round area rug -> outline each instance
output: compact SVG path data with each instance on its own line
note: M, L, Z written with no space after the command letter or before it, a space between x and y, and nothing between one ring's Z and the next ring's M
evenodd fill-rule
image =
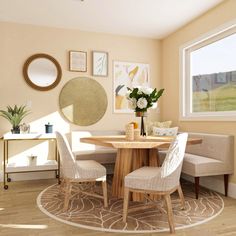
M72 192L71 200L67 212L62 212L64 198L64 194L60 190L60 186L56 184L49 187L40 193L37 199L38 206L42 212L55 219L64 223L79 227L101 231L131 233L151 233L165 231L169 231L169 228L165 204L161 199L155 202L156 207L149 208L131 212L128 214L127 223L123 223L122 219L123 203L122 199L109 198L109 208L103 208L103 200L82 194L79 194L75 191ZM186 205L184 210L181 210L180 202L177 193L171 195L175 226L176 229L180 229L194 226L198 224L201 224L217 216L224 209L224 203L222 198L216 193L210 190L202 188L201 189L198 200L195 199L194 188L193 184L185 181L181 184L183 189ZM130 202L129 209L133 208L133 207L145 205L145 202ZM96 191L101 191L101 186L96 186ZM74 190L78 189L79 185L73 186ZM111 193L110 186L109 187L109 195Z

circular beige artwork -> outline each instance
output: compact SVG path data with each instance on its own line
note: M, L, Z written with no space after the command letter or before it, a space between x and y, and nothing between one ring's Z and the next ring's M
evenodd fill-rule
M62 113L67 120L77 125L84 126L88 126L93 124L99 121L104 115L106 111L108 103L107 101L107 97L106 93L104 89L98 82L93 79L85 77L78 77L71 80L65 84L60 93L59 98L59 106Z

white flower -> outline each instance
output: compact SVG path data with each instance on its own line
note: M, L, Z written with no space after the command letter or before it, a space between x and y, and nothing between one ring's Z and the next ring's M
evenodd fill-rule
M151 109L156 109L158 107L158 103L156 102L155 101L152 105Z
M138 99L137 104L137 105L139 109L143 109L147 107L148 102L147 102L146 98L141 97L141 98Z
M153 91L153 89L148 87L142 87L140 88L141 92L143 92L145 94L150 95Z
M135 109L137 105L137 100L134 98L130 98L128 104L129 108L131 109Z

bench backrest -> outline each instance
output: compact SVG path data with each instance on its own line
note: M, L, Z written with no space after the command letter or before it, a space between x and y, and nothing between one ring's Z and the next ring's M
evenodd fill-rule
M125 133L122 131L110 130L102 131L97 130L93 131L72 131L71 134L71 147L73 152L80 151L92 151L104 149L112 149L107 147L97 145L89 144L80 142L80 138L87 137L95 136L116 135L121 135Z
M222 161L226 163L230 166L230 165L234 166L234 136L230 135L211 134L201 133L189 133L189 138L199 138L203 139L201 144L193 145L188 145L185 152L197 155L204 156Z

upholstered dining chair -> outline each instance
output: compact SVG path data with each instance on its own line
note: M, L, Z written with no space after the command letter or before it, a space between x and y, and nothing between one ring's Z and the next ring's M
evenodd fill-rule
M93 193L85 192L82 190L78 190L81 192L88 195L104 199L104 206L106 207L108 206L107 191L106 174L106 170L104 166L93 160L75 160L74 156L72 152L67 139L64 134L59 133L55 131L56 135L57 144L60 157L61 168L63 181L63 185L65 185L65 197L63 211L67 211L68 207L71 193L73 185L71 184L74 182L80 182L78 183L87 182L93 182L100 181L102 182L103 196Z
M123 221L126 222L127 218L128 211L129 195L130 192L137 192L144 193L157 194L163 196L165 200L167 208L168 220L169 225L171 234L175 232L174 222L172 208L171 199L170 194L176 191L178 191L182 206L184 209L184 204L185 202L183 194L180 183L180 177L182 166L186 145L188 135L187 133L183 133L176 136L172 142L169 148L164 162L161 167L143 167L132 172L128 174L125 178L124 198L123 213Z

